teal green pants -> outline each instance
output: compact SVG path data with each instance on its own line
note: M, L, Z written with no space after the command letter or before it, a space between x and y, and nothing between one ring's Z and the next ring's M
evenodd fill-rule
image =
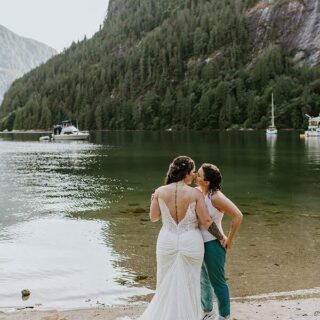
M218 240L213 240L205 243L205 250L204 259L201 272L201 298L202 308L204 312L209 312L213 310L213 291L217 298L219 310L219 315L223 317L230 315L230 300L229 289L225 279L224 272L224 267L225 263L226 255L225 249L223 248Z

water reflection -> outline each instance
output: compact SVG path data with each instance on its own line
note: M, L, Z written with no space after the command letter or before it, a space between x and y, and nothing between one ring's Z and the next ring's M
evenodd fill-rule
M306 153L310 163L315 164L320 164L320 137L312 137L308 138L305 138L305 143Z
M117 178L117 174L111 175L105 173L104 161L112 150L118 147L78 142L43 143L28 141L22 142L8 139L0 142L0 223L1 227L0 238L1 273L0 278L0 308L14 307L39 304L43 308L72 308L96 306L96 302L107 304L120 302L123 298L148 292L142 288L129 287L120 281L127 276L128 272L119 266L115 268L116 262L124 258L113 249L108 238L110 223L105 220L107 212L119 212L117 205L125 192L132 187L128 185L128 181ZM31 297L26 301L20 300L20 290L25 287L31 289ZM94 215L102 208L105 210L102 216L97 220Z
M276 147L277 135L266 135L267 144L269 156L270 162L270 174L271 176L274 174L276 155Z
M107 177L88 174L90 168L98 166L99 158L96 153L100 146L92 144L66 143L13 142L7 141L0 141L0 152L0 201L2 205L0 225L9 225L18 221L27 220L43 214L63 214L76 211L96 210L110 205L116 196L104 198L100 196L110 194L110 190L113 184L119 185L119 182Z
M145 289L133 288L122 285L115 280L122 277L127 272L114 268L114 261L121 260L121 256L102 240L101 230L108 230L109 226L108 222L92 220L83 220L48 218L19 223L10 228L10 233L15 235L14 239L0 241L1 262L0 285L0 309L37 305L42 309L53 308L80 308L95 307L99 304L119 303L125 297L149 293ZM30 298L26 301L21 300L20 293L22 288L28 288L31 292Z

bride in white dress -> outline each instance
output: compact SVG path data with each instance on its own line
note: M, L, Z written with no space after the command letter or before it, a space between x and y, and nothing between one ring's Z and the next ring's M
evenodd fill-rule
M165 184L157 189L151 201L150 214L151 221L158 221L161 217L163 225L158 237L156 250L157 262L157 281L156 292L148 307L139 319L144 320L196 320L201 319L202 313L200 297L200 275L204 252L204 245L199 226L199 222L221 241L225 241L224 237L220 232L208 214L202 193L198 190L188 186L193 181L195 168L193 160L185 156L179 156L170 164L166 179Z

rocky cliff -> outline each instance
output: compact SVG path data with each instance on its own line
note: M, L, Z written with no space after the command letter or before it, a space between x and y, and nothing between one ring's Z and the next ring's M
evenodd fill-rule
M256 50L261 50L267 43L272 42L279 43L286 53L293 55L298 64L306 64L312 66L320 64L320 0L295 0L291 1L285 0L275 1L269 0L259 1L259 3L247 13L247 19L250 32L251 38L254 43Z
M42 63L46 62L51 57L57 53L54 49L34 40L21 37L17 35L1 25L0 26L0 102L2 99L3 95L13 81L24 74Z

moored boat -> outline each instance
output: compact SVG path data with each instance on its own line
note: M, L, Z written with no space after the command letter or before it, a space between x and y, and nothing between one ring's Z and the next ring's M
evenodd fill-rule
M73 125L71 121L69 120L65 120L67 121L62 121L61 124L54 126L52 137L53 140L85 140L90 136L89 132L85 131L79 131L79 129Z
M41 136L39 139L39 141L50 141L50 136Z
M308 128L305 132L305 137L320 137L320 113L318 117L311 117L311 116L306 114L306 115L308 118Z
M274 116L274 107L273 94L272 92L272 96L271 113L271 124L266 130L266 134L269 135L276 135L278 132L277 128L275 127Z

